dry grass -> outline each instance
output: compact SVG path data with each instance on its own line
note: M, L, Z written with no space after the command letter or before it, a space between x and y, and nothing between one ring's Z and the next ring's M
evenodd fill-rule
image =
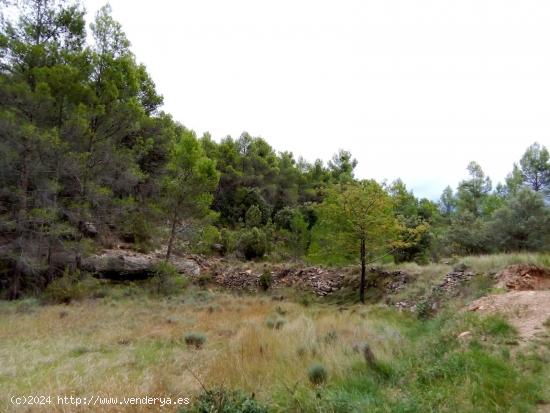
M392 349L399 348L400 335L390 325L378 323L358 307L342 311L329 307L304 307L290 302L278 303L264 297L236 297L223 294L211 294L209 300L195 300L191 291L188 297L159 301L142 297L118 299L89 300L69 305L45 306L5 303L0 306L0 405L0 411L11 411L7 401L11 395L70 395L81 396L98 395L116 397L170 396L175 397L195 395L201 388L198 379L208 387L222 385L255 393L266 401L274 391L299 382L307 383L307 368L313 362L321 362L327 367L330 379L341 378L347 368L362 357L351 350L354 344L368 339L379 358L390 357ZM201 332L208 338L202 350L196 350L186 347L183 336L190 331ZM277 315L277 306L287 322L278 330L266 327L266 319ZM50 411L73 411L75 408L58 406ZM116 412L118 407L105 408L101 411Z
M519 264L532 264L544 267L550 267L550 253L513 253L509 254L497 254L474 256L466 257L460 260L478 272L497 272L510 265Z

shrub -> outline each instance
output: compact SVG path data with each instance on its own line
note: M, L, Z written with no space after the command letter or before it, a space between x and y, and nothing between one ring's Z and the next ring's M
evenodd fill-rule
M160 261L153 267L153 275L150 280L150 285L153 292L158 295L168 296L180 291L186 287L188 283L187 279L179 275L175 267L167 261Z
M279 315L284 316L289 312L285 310L280 306L277 306L275 310Z
M229 391L220 387L220 389L208 390L199 395L196 401L194 401L193 406L190 410L186 408L180 410L180 413L237 413L267 413L268 409L260 404L254 399L254 395L249 396L241 391Z
M151 249L151 234L155 234L155 229L153 225L151 225L147 217L138 211L134 211L134 212L127 214L123 219L121 223L121 231L120 235L123 240L133 243L136 250L146 253Z
M363 356L366 363L369 367L376 367L376 359L369 344L365 342L366 343L361 343L360 348L360 350Z
M316 364L311 365L308 370L308 377L310 381L313 385L320 385L326 382L328 374L326 369L323 365L319 363L314 363Z
M262 221L262 213L260 209L257 205L253 205L246 211L245 216L245 222L247 227L249 228L258 227L261 225Z
M337 332L333 330L331 330L325 335L324 339L325 343L330 344L335 342L338 338Z
M273 282L273 279L270 273L266 271L259 278L259 284L262 290L267 291L271 286Z
M63 303L67 304L74 300L78 300L90 296L97 292L97 290L100 284L99 281L89 275L89 274L78 271L72 271L67 268L61 277L57 278L50 283L44 292L44 298L46 302L58 304Z
M223 255L227 255L234 252L237 246L237 236L235 232L225 228L223 228L220 233L221 237L222 251Z
M248 260L256 258L260 258L264 256L267 250L267 240L266 236L264 232L257 228L253 228L248 230L244 230L240 235L237 245L238 251Z
M427 320L432 314L432 308L430 302L426 300L425 300L418 302L416 306L416 313L419 319Z
M286 322L286 320L285 319L281 317L278 317L274 319L269 318L266 322L267 327L278 330L281 329Z
M206 336L201 333L193 332L185 335L184 340L186 344L190 347L195 347L195 349L199 349L203 347L203 346L206 341Z
M195 251L204 254L208 254L212 252L213 245L221 243L222 237L219 230L214 226L208 224L200 233L200 237L196 243Z
M195 277L194 282L201 287L205 287L206 286L211 282L212 282L212 275L210 274L201 274L197 277Z

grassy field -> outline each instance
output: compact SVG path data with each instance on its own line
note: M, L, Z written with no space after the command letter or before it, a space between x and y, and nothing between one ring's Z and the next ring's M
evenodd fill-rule
M268 295L238 295L192 286L169 298L154 297L137 285L112 285L103 297L72 302L68 305L44 305L33 299L0 303L0 411L52 411L57 412L100 411L96 408L76 408L68 406L51 406L45 409L16 409L8 402L12 395L56 395L127 397L159 396L192 397L190 412L204 388L240 389L273 412L534 412L550 400L550 338L519 349L514 329L502 318L461 312L452 305L434 318L426 321L382 305L335 305L322 302L276 301ZM308 379L308 371L314 363L322 364L327 374L325 382L315 385ZM102 406L100 412L160 411L145 407ZM187 345L184 338L194 331L207 339L200 348ZM374 363L366 363L361 352L356 350L367 342L375 357ZM488 259L481 257L472 265L489 266ZM427 270L436 275L446 268L432 267Z

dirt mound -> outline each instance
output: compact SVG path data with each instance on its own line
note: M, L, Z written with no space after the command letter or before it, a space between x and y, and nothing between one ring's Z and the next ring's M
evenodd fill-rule
M505 315L510 323L517 329L519 334L522 339L526 340L539 334L546 335L544 323L550 319L550 290L545 291L513 291L502 294L488 296L477 300L470 304L467 310L490 314L499 313Z
M500 273L497 276L497 286L511 290L523 291L530 290L550 290L550 270L533 265L523 264L521 265L513 265L506 268Z
M523 264L509 266L499 273L496 277L498 281L497 286L511 290L506 293L484 297L475 301L467 308L471 311L477 311L490 314L497 313L504 314L512 325L517 329L521 338L526 340L538 335L548 335L544 325L550 318L550 270L533 265Z

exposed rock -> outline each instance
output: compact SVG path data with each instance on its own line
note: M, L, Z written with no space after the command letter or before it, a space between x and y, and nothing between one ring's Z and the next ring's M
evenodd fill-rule
M436 292L444 292L451 295L455 295L458 291L460 285L468 281L475 276L475 273L470 271L466 271L467 266L463 266L459 267L464 269L458 269L458 266L451 272L446 275L442 282L435 287Z
M155 265L164 259L164 254L157 252L146 254L128 250L115 249L117 250L105 250L101 254L88 257L82 260L82 265L83 269L100 275L105 278L116 279L143 279L147 278L151 275ZM201 270L199 264L192 259L176 257L170 260L179 273L194 276L198 276Z
M458 263L453 269L454 272L465 272L469 268L466 264L462 263Z
M270 271L273 281L272 288L293 287L301 289L309 290L320 296L325 296L341 288L344 276L335 270L329 270L317 267L297 268L291 268L275 267ZM222 286L234 289L239 289L251 291L258 289L259 285L259 278L261 274L257 273L250 269L232 268L224 267L214 270L214 281Z
M98 231L95 225L91 222L81 222L80 227L81 230L83 234L89 237L95 237L98 235Z
M193 259L181 258L177 258L170 260L179 273L195 277L199 276L201 272L201 268L197 262Z
M496 276L498 281L497 286L511 290L518 290L522 291L527 290L543 290L550 289L550 270L533 265L525 264L520 265L513 265L506 268L498 274Z

